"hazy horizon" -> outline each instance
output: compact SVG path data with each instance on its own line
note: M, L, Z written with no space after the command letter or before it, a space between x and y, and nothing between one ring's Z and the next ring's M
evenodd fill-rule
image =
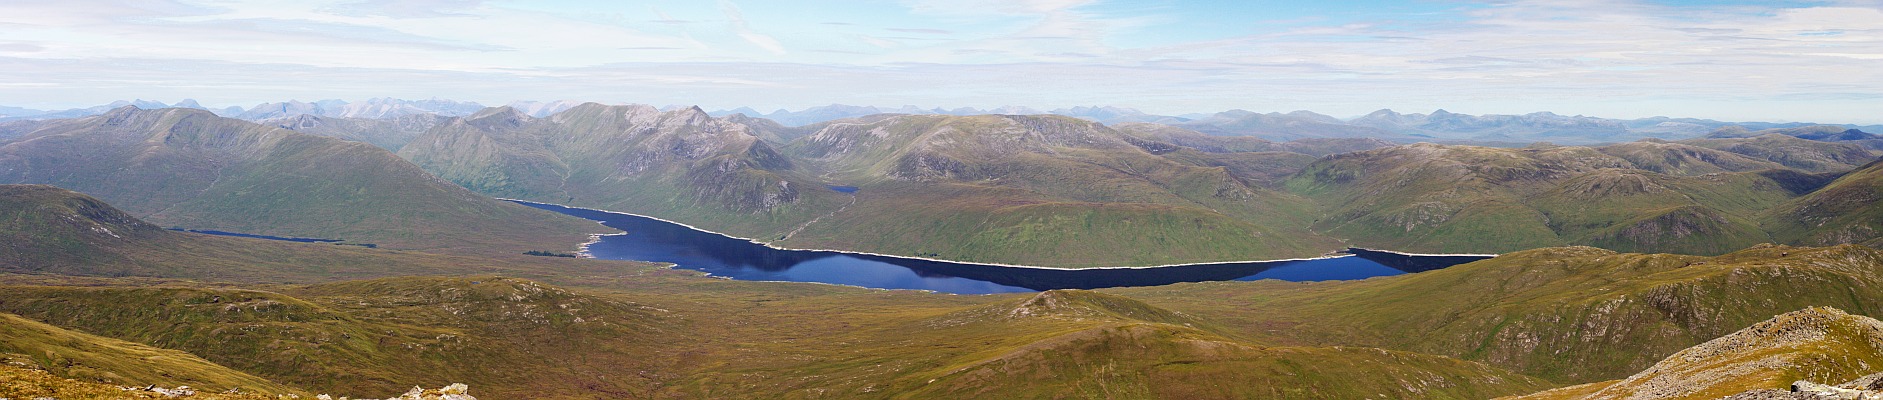
M1305 110L1346 118L1385 108L1407 113L1523 114L1540 111L1621 119L1661 116L1740 121L1883 124L1883 71L1872 67L1883 55L1883 3L1870 1L1745 2L1737 1L1457 2L1358 2L1335 4L1269 2L1034 0L768 2L526 2L447 0L417 2L317 1L285 4L183 0L103 0L90 2L26 1L0 5L0 62L10 73L0 78L0 105L59 110L139 98L170 102L192 97L213 108L298 99L438 98L501 105L519 99L698 105L705 109L797 110L829 104L937 108L1023 106L1044 110L1082 106L1120 106L1165 116L1239 109L1261 112Z

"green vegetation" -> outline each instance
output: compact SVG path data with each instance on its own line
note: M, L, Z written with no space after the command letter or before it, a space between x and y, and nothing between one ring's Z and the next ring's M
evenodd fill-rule
M1520 397L1524 399L1619 399L1645 397L1673 399L1716 399L1757 389L1785 389L1800 380L1815 382L1844 382L1874 373L1877 365L1883 365L1883 323L1868 317L1848 314L1836 309L1814 307L1777 316L1739 331L1679 352L1626 379L1587 385L1570 390L1546 392Z
M1883 162L1874 162L1859 169L1845 174L1822 188L1777 206L1763 215L1761 221L1774 237L1787 242L1817 245L1855 243L1878 246L1883 244L1883 209L1877 206L1883 198Z
M825 188L741 125L713 119L695 108L663 112L647 106L610 106L588 103L543 119L534 119L507 107L491 108L466 118L452 120L429 131L401 149L400 156L446 180L487 195L659 216L743 237L777 237L808 220L841 207L849 199Z
M128 391L117 385L61 377L44 370L4 363L0 363L0 397L26 399L159 399L170 398L163 394L152 391ZM277 395L247 392L233 393L200 392L188 398L200 400L282 400Z
M553 257L574 258L578 257L578 255L573 253L566 253L538 250L525 251L524 255Z
M110 202L136 216L166 226L295 237L321 237L376 244L392 248L508 253L580 241L586 234L604 232L592 223L487 198L435 178L384 150L372 146L259 125L189 109L140 110L128 106L100 116L48 123L27 138L0 147L0 183L50 184L87 193Z
M502 107L442 124L402 150L401 155L445 178L485 194L651 215L790 248L826 248L894 254L929 254L955 260L1064 267L1129 266L1310 256L1352 245L1422 252L1495 253L1550 246L1587 245L1622 251L1720 254L1760 243L1836 244L1790 231L1766 211L1816 190L1838 173L1872 160L1876 154L1855 144L1810 140L1780 134L1670 142L1654 139L1597 147L1535 146L1519 149L1423 144L1395 146L1377 139L1335 138L1274 142L1252 137L1219 137L1159 124L1122 124L1116 128L1063 116L878 115L791 128L754 118L712 119L694 109L660 112L645 106L589 105L539 120ZM1319 118L1311 115L1248 114L1247 118ZM858 187L856 194L823 189L826 183Z
M1278 343L1331 344L1380 347L1474 360L1563 384L1622 378L1680 350L1785 312L1813 306L1830 306L1865 315L1883 314L1883 251L1852 245L1813 248L1764 245L1715 257L1656 254L1627 254L1586 247L1550 248L1511 253L1493 259L1410 275L1350 282L1302 283L1264 282L1221 282L1106 290L1192 315L1235 315L1223 321L1233 329Z
M212 387L235 386L333 393L398 393L411 386L465 382L491 398L694 398L1167 397L1200 398L1303 397L1483 398L1530 393L1560 385L1624 377L1676 352L1788 310L1830 305L1861 314L1883 313L1883 251L1851 245L1819 248L1760 246L1716 257L1621 253L1586 247L1538 249L1436 271L1353 282L1217 282L1141 288L967 296L806 284L730 281L641 264L520 255L480 258L198 235L157 229L83 195L45 186L9 186L9 208L0 231L40 230L15 249L37 249L33 258L0 252L0 267L29 274L0 274L0 315L37 333L0 335L0 349L67 376ZM1790 346L1803 376L1839 377L1872 358L1811 355L1810 348ZM146 363L179 361L193 374L151 375ZM32 377L21 385L78 386ZM49 260L40 269L13 260ZM454 277L396 276L451 273Z
M1431 252L1502 252L1559 245L1590 245L1616 250L1716 255L1765 242L1806 243L1781 234L1769 220L1769 212L1800 193L1814 190L1813 176L1735 154L1675 143L1638 142L1604 147L1537 147L1514 149L1420 144L1331 156L1316 162L1285 183L1289 190L1328 205L1326 216L1314 224L1317 231L1351 240L1360 246Z
M0 313L0 363L20 363L43 369L56 375L86 381L128 386L162 385L167 386L185 385L204 390L220 392L235 388L243 391L283 394L300 393L294 389L204 360L189 353L76 332L10 314ZM10 393L5 389L0 389L0 396L23 396L25 393Z

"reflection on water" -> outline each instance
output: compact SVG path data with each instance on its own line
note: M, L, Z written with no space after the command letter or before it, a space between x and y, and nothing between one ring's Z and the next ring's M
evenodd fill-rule
M1186 282L1275 279L1294 281L1349 280L1430 270L1489 257L1485 256L1418 256L1356 250L1360 255L1324 259L1202 264L1149 268L1119 268L1071 270L1011 267L824 251L776 249L647 217L519 201L525 205L597 221L627 234L605 236L587 248L594 258L666 262L685 268L739 280L816 282L888 289L917 289L960 294L980 294L1077 288L1082 289L1130 286L1150 286Z

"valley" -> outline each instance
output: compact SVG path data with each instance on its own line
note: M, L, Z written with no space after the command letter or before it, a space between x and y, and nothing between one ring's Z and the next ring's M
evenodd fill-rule
M1586 247L1536 249L1432 271L1354 281L1294 282L1270 280L970 296L812 284L723 280L645 263L524 256L473 264L474 257L194 234L158 229L83 194L42 186L4 185L0 194L17 213L1 219L7 232L42 232L19 242L43 246L0 248L0 260L69 259L56 265L96 265L88 269L26 268L12 260L0 278L0 311L13 320L0 337L9 375L24 365L79 380L11 390L83 390L88 382L276 393L353 393L386 397L411 387L468 383L474 395L492 398L646 398L1059 396L1221 398L1371 395L1424 398L1484 398L1535 393L1565 385L1591 383L1563 390L1636 390L1630 374L1720 336L1735 348L1801 358L1769 380L1677 381L1655 385L1704 394L1772 388L1787 377L1840 383L1866 374L1866 331L1826 339L1821 351L1853 353L1825 358L1795 351L1808 336L1769 337L1733 332L1792 310L1873 325L1845 312L1877 314L1883 252L1862 246L1806 247L1763 245L1718 256L1622 253ZM193 375L138 375L148 369L116 351L173 352ZM246 253L294 261L263 268L233 268ZM1812 329L1842 329L1844 322L1811 322ZM89 261L82 256L104 252L118 258ZM1221 378L1250 385L1207 385Z
M1105 399L1883 400L1883 77L1883 9L1876 0L1767 2L1714 0L1293 2L1064 0L720 1L0 0L0 392L0 400L596 400Z

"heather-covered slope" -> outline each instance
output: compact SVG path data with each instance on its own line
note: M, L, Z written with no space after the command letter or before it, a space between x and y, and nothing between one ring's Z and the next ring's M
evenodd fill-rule
M235 289L102 287L92 288L13 286L0 291L0 310L92 334L185 351L248 373L324 393L398 393L413 385L437 386L467 381L497 398L572 398L594 393L614 393L627 397L647 397L650 384L629 374L614 375L607 370L651 370L655 344L674 341L656 336L664 329L662 319L629 303L586 296L529 281L507 278L399 278L292 288L295 295Z
M1749 391L1787 389L1796 381L1844 383L1883 368L1883 322L1861 315L1852 315L1837 309L1814 307L1779 315L1741 330L1681 351L1626 379L1591 384L1521 396L1516 399L1717 399ZM1800 398L1825 398L1817 396L1804 396Z
M1270 347L1225 337L1209 322L1119 296L1085 291L1047 291L1020 302L1004 302L930 319L924 324L949 335L985 330L1040 335L1029 344L978 353L941 368L912 375L906 381L928 380L907 390L905 397L970 398L1353 398L1379 396L1398 398L1483 398L1526 387L1541 387L1545 382L1475 363L1414 353L1362 348L1316 347ZM1059 326L1055 330L1041 331L1039 326Z
M1231 330L1279 343L1334 344L1383 347L1473 360L1561 383L1577 383L1623 378L1685 348L1722 336L1777 314L1814 306L1830 306L1865 315L1883 314L1883 251L1860 246L1796 247L1765 245L1715 257L1656 254L1627 254L1586 247L1552 248L1512 253L1488 260L1399 277L1330 283L1222 282L1106 290L1191 315L1216 315Z
M103 115L48 124L19 140L0 146L0 183L34 183L54 185L94 195L140 218L162 225L283 236L332 238L396 248L506 252L579 243L585 233L598 232L590 223L480 196L432 176L388 152L372 146L258 125L189 109L140 110L126 106Z
M223 391L237 388L244 391L283 394L298 393L296 389L210 362L186 352L165 349L73 331L6 313L0 313L0 363L18 363L45 369L60 376L95 382L129 386L161 385L166 387L184 385L207 391ZM0 388L0 396L17 395Z

